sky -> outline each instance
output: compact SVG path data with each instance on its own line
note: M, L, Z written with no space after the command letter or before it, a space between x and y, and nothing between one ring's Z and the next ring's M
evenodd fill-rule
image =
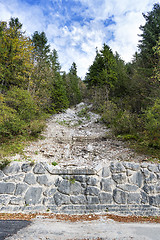
M141 32L139 29L140 25L145 25L145 20L142 15L142 13L146 13L152 10L154 3L159 2L154 0L0 0L0 21L8 21L12 17L18 17L20 22L24 25L22 29L26 31L26 35L31 36L36 31L40 32L45 31L51 49L56 49L58 53L60 63L62 67L62 70L68 72L73 62L75 62L77 66L78 75L83 79L89 67L93 62L96 52L96 48L101 49L104 43L110 47L115 54L116 50L125 62L131 61L135 52L137 51L137 47Z

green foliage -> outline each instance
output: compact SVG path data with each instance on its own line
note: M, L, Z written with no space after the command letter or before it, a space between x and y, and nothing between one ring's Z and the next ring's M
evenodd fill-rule
M85 118L88 120L90 119L90 116L88 112L88 108L86 107L82 109L77 113L77 115L78 117Z
M43 131L45 127L45 123L44 120L34 120L29 123L31 124L29 124L27 129L29 134L33 137L38 137L39 135L42 131L42 129Z
M90 67L85 79L86 84L87 82L88 87L97 86L101 87L105 86L109 89L113 89L115 87L117 80L117 74L115 70L116 64L116 62L113 54L111 50L105 43L101 51L99 52L97 51L95 59L93 63Z
M11 162L7 159L2 159L4 160L0 160L0 170L2 170Z
M38 108L33 99L30 93L26 90L15 87L13 88L7 92L6 98L6 102L9 107L15 110L18 114L19 118L27 122L33 119L37 116L38 112Z
M16 110L13 109L9 107L3 102L1 102L0 107L0 113L1 111L0 120L0 137L10 137L14 135L21 134L23 131L25 124L23 120L21 120L17 114Z
M149 139L149 145L155 148L160 148L160 99L157 99L152 107L150 107L147 111L146 109L145 116L146 121L145 123L145 127L147 131L146 133Z
M55 162L52 162L53 167L54 166L57 166L58 164L58 163L54 161Z

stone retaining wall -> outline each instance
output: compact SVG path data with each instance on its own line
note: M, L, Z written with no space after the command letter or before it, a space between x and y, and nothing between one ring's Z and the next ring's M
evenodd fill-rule
M33 165L29 163L21 163L13 162L1 171L0 169L0 212L47 212L77 214L96 212L103 212L124 214L149 215L160 215L160 164L121 162L112 162L105 166L94 169L59 169L47 163L37 163Z

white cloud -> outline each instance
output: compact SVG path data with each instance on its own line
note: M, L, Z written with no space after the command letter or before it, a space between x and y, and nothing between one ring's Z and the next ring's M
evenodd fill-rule
M78 0L66 1L66 3L71 5L62 5L65 1L56 0L48 1L42 0L37 4L31 5L23 0L0 0L0 20L4 20L8 21L11 17L18 17L24 28L29 35L33 34L34 31L45 31L49 41L50 45L58 51L59 59L62 66L63 70L68 71L73 61L78 65L78 74L83 77L88 69L89 65L91 65L95 56L95 48L101 49L104 42L111 47L113 51L117 51L125 61L130 61L134 53L135 53L139 38L138 35L140 33L139 26L144 24L144 19L142 15L142 12L152 11L153 4L157 2L156 0L95 0ZM107 25L105 21L109 18L113 21L111 25ZM79 22L75 20L75 16L80 18Z

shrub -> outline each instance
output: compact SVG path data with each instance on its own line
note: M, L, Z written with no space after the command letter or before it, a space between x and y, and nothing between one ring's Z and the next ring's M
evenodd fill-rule
M33 119L34 119L38 112L38 108L33 99L30 93L26 90L21 89L16 87L13 88L7 92L6 101L7 105L17 111L19 118L27 122Z
M146 134L148 135L149 141L149 146L157 148L160 148L160 99L157 99L152 107L148 108L145 113L145 124Z
M7 106L5 103L1 102L0 103L0 136L3 137L10 137L14 135L16 135L22 133L23 130L25 125L24 121L20 119L15 110Z

